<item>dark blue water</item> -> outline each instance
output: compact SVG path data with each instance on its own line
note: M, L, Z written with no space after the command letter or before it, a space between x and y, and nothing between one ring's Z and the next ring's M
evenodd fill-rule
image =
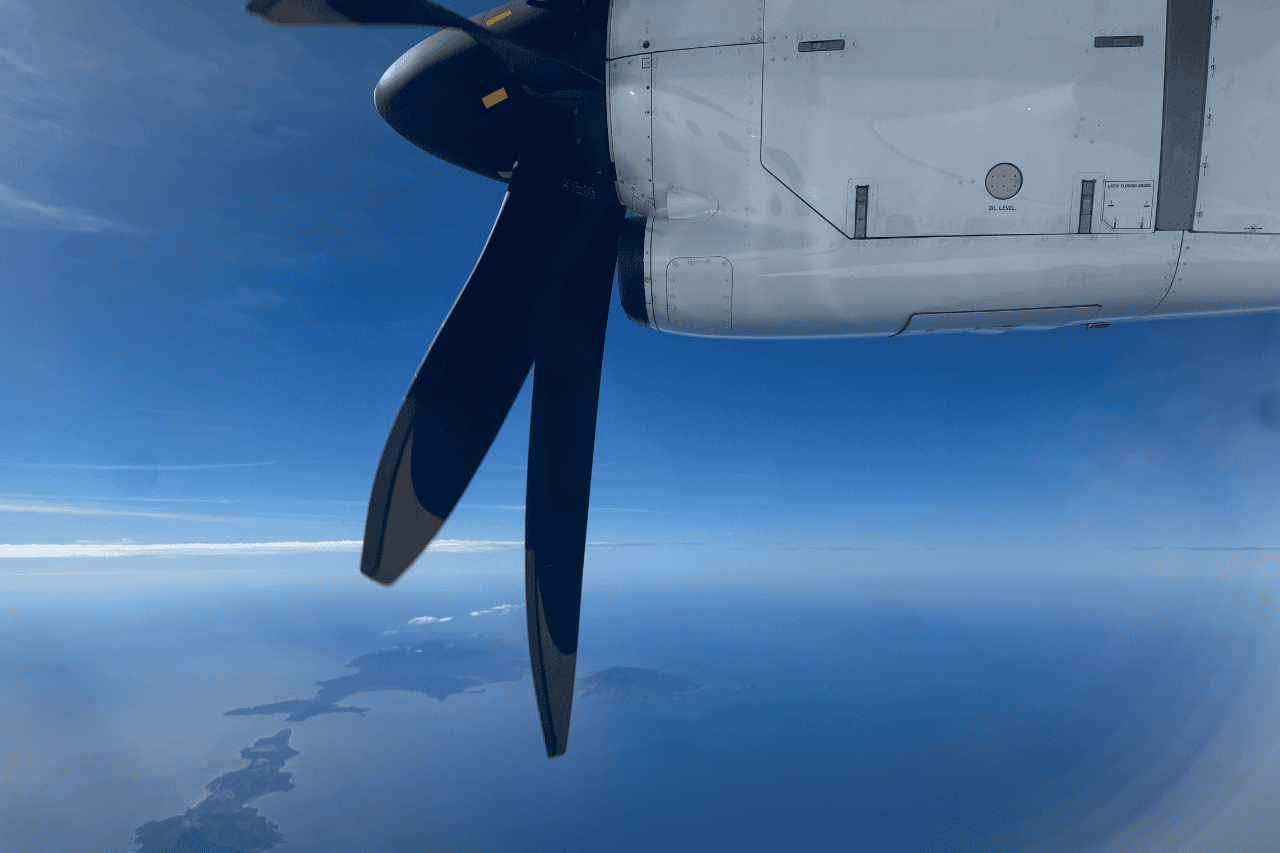
M486 701L467 696L445 700L492 703L470 721L424 703L387 708L383 719L396 730L353 739L353 750L380 769L357 771L333 790L351 819L338 835L308 832L298 796L285 824L309 850L340 851L375 838L380 850L704 850L841 849L885 851L1018 851L1048 840L1062 851L1084 848L1148 808L1181 777L1222 724L1252 663L1252 642L1232 634L1171 627L1137 629L1086 621L969 620L958 614L728 598L720 594L648 601L619 597L616 608L599 600L585 631L580 673L617 665L691 675L703 686L694 696L648 702L589 695L577 700L569 755L552 763L542 758L529 684L489 685ZM348 720L346 732L383 725L376 706L365 718ZM660 610L664 615L638 621L634 614ZM447 717L448 732L431 730Z
M3 634L8 717L24 730L6 777L15 810L3 840L17 849L131 849L132 831L150 823L153 841L191 825L222 833L218 839L187 838L191 850L236 849L280 837L279 849L324 853L359 851L769 850L964 851L1081 851L1149 810L1187 774L1268 665L1256 640L1261 611L1246 598L1237 603L1240 628L1200 618L1133 619L1046 606L993 608L881 606L744 596L713 589L590 590L584 618L579 676L616 667L601 688L576 700L568 755L545 760L532 691L523 669L523 612L466 616L509 599L512 584L474 578L430 596L386 595L364 586L172 595L147 601L34 602ZM287 729L290 755L256 783L242 751ZM202 785L217 780L218 790L235 790L234 815L220 814ZM408 616L459 613L451 622L411 628ZM650 670L693 678L646 678L627 690L626 672ZM681 685L677 696L658 696L662 684Z

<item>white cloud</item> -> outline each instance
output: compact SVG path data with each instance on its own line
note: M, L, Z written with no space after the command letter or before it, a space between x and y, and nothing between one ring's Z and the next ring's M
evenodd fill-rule
M41 514L72 515L132 516L139 517L202 521L244 521L249 519L238 517L226 517L126 510L104 508L43 505L0 504L0 512L21 512Z
M281 463L274 461L180 465L152 464L93 464L71 463L0 463L0 467L11 467L49 469L65 469L106 471L127 470L168 471L208 470L268 466L280 464Z
M591 512L610 512L644 514L671 514L667 510L646 509L629 507L591 506ZM462 504L462 507L474 509L521 511L526 511L526 505L501 505L479 504Z
M4 60L25 73L33 75L40 75L41 73L36 67L24 61L24 59L16 54L10 51L0 49L0 60Z
M429 546L429 550L449 552L474 552L504 550L510 550L523 547L524 543L519 541L493 541L459 540L447 539L449 540L436 540Z
M137 233L137 229L131 226L71 209L41 203L27 197L6 184L0 182L0 225L34 226L69 231L93 233L110 230L126 233Z
M76 499L88 501L99 501L103 502L118 501L160 503L206 503L229 504L244 503L241 499L211 498L189 498L165 497L161 498L136 496L83 496ZM44 500L56 499L56 496L52 496L40 494L26 494L15 493L11 494L0 494L0 497L9 498ZM358 502L350 502L354 504Z
M334 540L303 542L142 544L126 540L119 542L78 542L70 544L41 543L21 544L0 544L0 559L11 558L157 556L255 555L324 552L359 552L363 543L359 540ZM188 520L213 520L234 521L247 519L210 517L136 511L50 506L0 505L0 511L85 515L116 515ZM523 546L521 542L462 540L439 540L432 543L428 550L455 553L465 553L507 550Z
M360 551L362 542L353 540L309 542L230 543L146 544L128 542L108 543L40 544L0 544L0 558L103 557L244 555L271 555L296 553Z
M422 616L409 620L408 624L413 625L422 625L452 621L453 617L443 617L439 618L430 616Z
M496 613L507 613L517 608L517 605L502 604L492 608L485 610L472 611L469 615L473 617Z
M54 576L116 575L124 575L145 574L150 575L165 574L160 571L60 571L58 572L10 572L0 573L0 577L40 577L44 578Z
M124 411L173 417L186 418L193 418L197 416L190 412L179 410L148 407L125 407Z

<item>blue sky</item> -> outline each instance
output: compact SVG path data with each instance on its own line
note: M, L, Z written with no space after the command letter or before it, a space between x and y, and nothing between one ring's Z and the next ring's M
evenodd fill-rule
M283 29L251 18L236 0L40 3L0 0L0 299L0 544L229 543L359 540L374 468L404 391L485 241L504 187L435 160L395 135L374 110L371 90L385 68L430 31L401 28ZM1272 316L1118 324L1108 329L880 340L740 341L677 337L628 323L614 297L603 377L590 536L594 540L938 549L1014 545L1089 559L1157 546L1263 547L1280 543L1276 519L1280 433L1258 413L1279 385L1280 327ZM520 540L529 401L527 388L443 536L469 540ZM459 1L454 8L472 15L485 4Z

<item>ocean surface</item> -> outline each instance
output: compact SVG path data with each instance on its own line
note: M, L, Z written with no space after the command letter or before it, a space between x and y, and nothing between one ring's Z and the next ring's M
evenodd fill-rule
M7 731L0 791L0 849L19 851L383 851L743 850L828 849L878 851L1264 851L1277 835L1277 632L1271 574L1254 571L1247 582L1188 576L947 575L943 595L927 574L827 576L794 587L638 576L644 557L599 555L585 591L579 677L568 755L545 759L528 668L517 554L459 556L442 577L424 572L388 591L355 577L348 554L271 561L250 557L112 560L113 575L67 575L104 561L8 561L0 619L0 710Z

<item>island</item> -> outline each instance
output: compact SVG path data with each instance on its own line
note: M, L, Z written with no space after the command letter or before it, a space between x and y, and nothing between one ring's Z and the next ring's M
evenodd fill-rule
M354 694L382 691L404 691L420 693L442 701L450 696L491 683L520 680L528 673L529 661L525 644L516 640L473 637L449 640L432 640L363 655L346 665L356 673L317 682L318 689L314 697L288 700L226 711L225 715L267 715L283 713L289 722L299 722L321 714L340 713L364 714L368 708L339 705L341 701Z
M686 698L695 694L700 688L693 677L660 672L656 670L630 667L614 667L579 679L579 696L599 696L636 701L651 701Z
M151 821L136 829L134 843L139 846L137 853L261 853L286 841L277 831L277 826L261 816L256 809L246 806L251 801L270 793L292 790L291 774L281 769L288 760L300 753L289 746L290 729L284 729L272 737L260 739L251 747L241 750L240 756L250 762L247 767L224 774L207 784L208 795L184 814L159 821Z

